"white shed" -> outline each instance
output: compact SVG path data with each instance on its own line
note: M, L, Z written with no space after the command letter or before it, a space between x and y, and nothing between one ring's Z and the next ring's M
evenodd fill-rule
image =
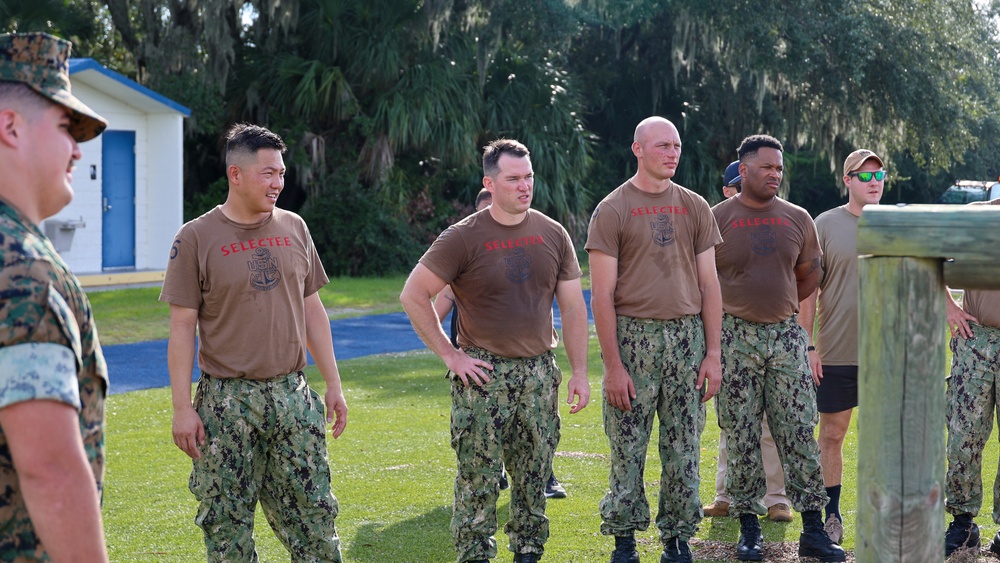
M110 125L101 136L80 145L82 159L76 163L72 183L75 194L72 203L55 216L44 221L44 230L68 264L85 285L162 280L173 236L183 221L183 119L191 115L189 109L103 66L92 59L70 59L72 93L107 120Z

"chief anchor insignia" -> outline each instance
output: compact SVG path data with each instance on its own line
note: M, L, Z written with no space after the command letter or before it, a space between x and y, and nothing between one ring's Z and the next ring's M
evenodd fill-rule
M657 245L663 247L671 245L675 242L674 233L674 228L668 215L659 213L651 224L653 240Z
M531 260L524 248L514 248L504 260L507 267L506 276L512 283L522 283L530 277L530 272Z
M263 248L254 249L253 260L248 261L248 267L250 271L250 282L252 287L260 291L267 291L272 289L277 286L281 279L281 274L278 268L277 259L271 256L270 250Z
M768 225L762 225L751 235L752 243L752 252L756 255L761 256L765 256L775 253L777 248L776 233L772 227Z

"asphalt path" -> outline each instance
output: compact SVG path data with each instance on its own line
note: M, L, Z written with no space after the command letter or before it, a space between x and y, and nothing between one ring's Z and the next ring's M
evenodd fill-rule
M424 348L424 344L415 333L405 313L390 313L330 321L337 360L344 360L378 354L407 352ZM104 346L104 354L108 365L111 394L170 386L167 365L167 339L144 342ZM590 290L583 292L587 305L589 322L593 322L590 306ZM554 316L556 328L561 328L558 306L554 304ZM200 374L196 366L192 371L192 382L197 381ZM449 327L447 318L443 326ZM312 359L308 356L308 363L313 364Z

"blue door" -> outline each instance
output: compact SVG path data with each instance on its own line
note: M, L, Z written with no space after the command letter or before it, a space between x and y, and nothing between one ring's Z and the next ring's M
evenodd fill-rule
M105 131L103 135L102 175L103 238L103 260L102 265L104 269L135 268L135 131Z

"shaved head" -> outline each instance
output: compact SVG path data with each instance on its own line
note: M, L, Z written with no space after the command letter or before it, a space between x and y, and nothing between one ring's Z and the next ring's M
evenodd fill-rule
M676 126L671 122L663 117L655 116L651 116L641 121L636 127L633 141L643 144L648 135L648 131L655 126L667 125L675 131L677 131Z

